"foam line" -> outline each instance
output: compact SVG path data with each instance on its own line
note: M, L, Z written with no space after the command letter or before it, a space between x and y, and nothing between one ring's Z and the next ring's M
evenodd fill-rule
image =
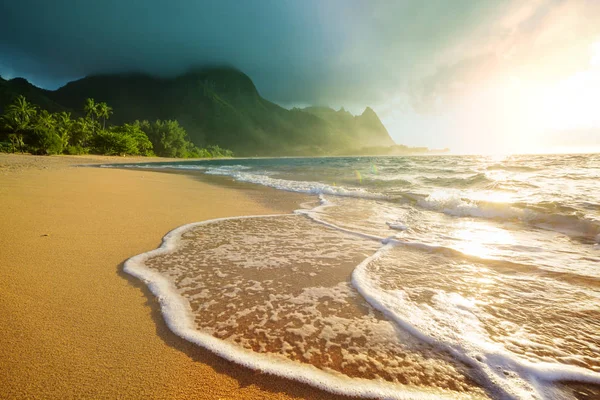
M347 229L325 221L320 219L311 212L313 210L296 210L295 213L298 214L305 215L313 221L320 224L333 229L355 236L370 240L378 241L383 243L387 239L382 237L381 237L360 232Z
M288 216L290 214L277 214L267 215L221 218L184 225L173 230L164 236L161 246L157 249L132 257L125 262L124 271L144 282L159 301L162 314L169 329L178 336L202 347L230 361L251 369L308 384L332 393L358 397L388 399L450 399L473 398L467 394L435 392L406 386L401 387L388 382L351 378L335 372L326 372L310 365L297 363L284 358L252 352L194 329L193 318L189 302L178 294L173 284L163 276L145 267L145 261L151 257L168 254L176 249L182 234L189 230L199 226L226 220Z
M483 342L478 344L474 341L470 343L453 343L447 338L437 338L428 334L393 311L398 303L398 298L380 288L368 275L367 266L384 255L394 246L405 243L390 239L387 244L371 256L367 258L354 269L352 276L352 284L359 293L367 300L370 305L381 312L399 327L421 340L449 353L459 360L473 367L480 372L479 377L486 387L491 390L493 394L502 398L513 399L546 399L545 392L550 390L543 383L558 381L576 381L596 384L600 384L600 373L594 372L584 368L564 364L540 362L536 363L523 360L509 353L499 346L490 342ZM510 375L514 372L516 377Z

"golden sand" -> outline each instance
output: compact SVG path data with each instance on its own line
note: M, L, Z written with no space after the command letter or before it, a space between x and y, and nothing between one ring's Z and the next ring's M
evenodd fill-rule
M231 399L282 399L293 398L330 399L335 397L302 384L255 372L226 361L173 335L164 323L156 300L140 282L122 272L122 263L131 256L156 248L166 232L185 223L228 216L290 212L306 197L261 188L239 185L219 186L204 182L193 176L136 170L71 167L75 164L124 161L105 157L45 157L0 155L0 398L166 398Z

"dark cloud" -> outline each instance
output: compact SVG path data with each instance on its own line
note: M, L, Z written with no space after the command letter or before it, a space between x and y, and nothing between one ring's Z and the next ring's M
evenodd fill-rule
M457 37L467 33L470 27L492 11L497 3L468 0L419 2L342 0L264 0L246 1L230 0L210 1L188 0L108 0L102 1L68 0L43 1L19 0L0 3L0 74L6 76L23 76L44 87L54 88L71 79L102 72L141 71L162 75L175 75L194 65L227 64L236 66L251 76L264 96L280 103L363 104L380 101L404 87L414 74L427 69L429 60Z

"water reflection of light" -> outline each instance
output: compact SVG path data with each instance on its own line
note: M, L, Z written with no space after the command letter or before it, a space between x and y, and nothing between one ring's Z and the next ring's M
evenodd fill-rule
M494 253L494 249L498 246L515 244L514 236L509 231L476 221L464 221L459 224L457 229L450 234L459 241L454 247L458 250L466 254L482 258L488 258L492 257Z
M514 195L510 193L506 192L496 191L483 191L479 192L474 192L468 195L470 199L476 201L482 201L490 203L496 203L500 204L507 203L511 203L514 199Z

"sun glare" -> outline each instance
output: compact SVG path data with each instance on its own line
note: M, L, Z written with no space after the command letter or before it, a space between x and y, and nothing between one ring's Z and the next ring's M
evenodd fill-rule
M455 248L463 253L482 258L488 258L492 257L493 249L499 246L513 244L515 243L514 237L508 231L484 223L476 222L462 222L454 232L452 233L454 237L458 238L459 242L455 244Z
M600 40L591 45L591 54L590 65L593 67L600 67Z

